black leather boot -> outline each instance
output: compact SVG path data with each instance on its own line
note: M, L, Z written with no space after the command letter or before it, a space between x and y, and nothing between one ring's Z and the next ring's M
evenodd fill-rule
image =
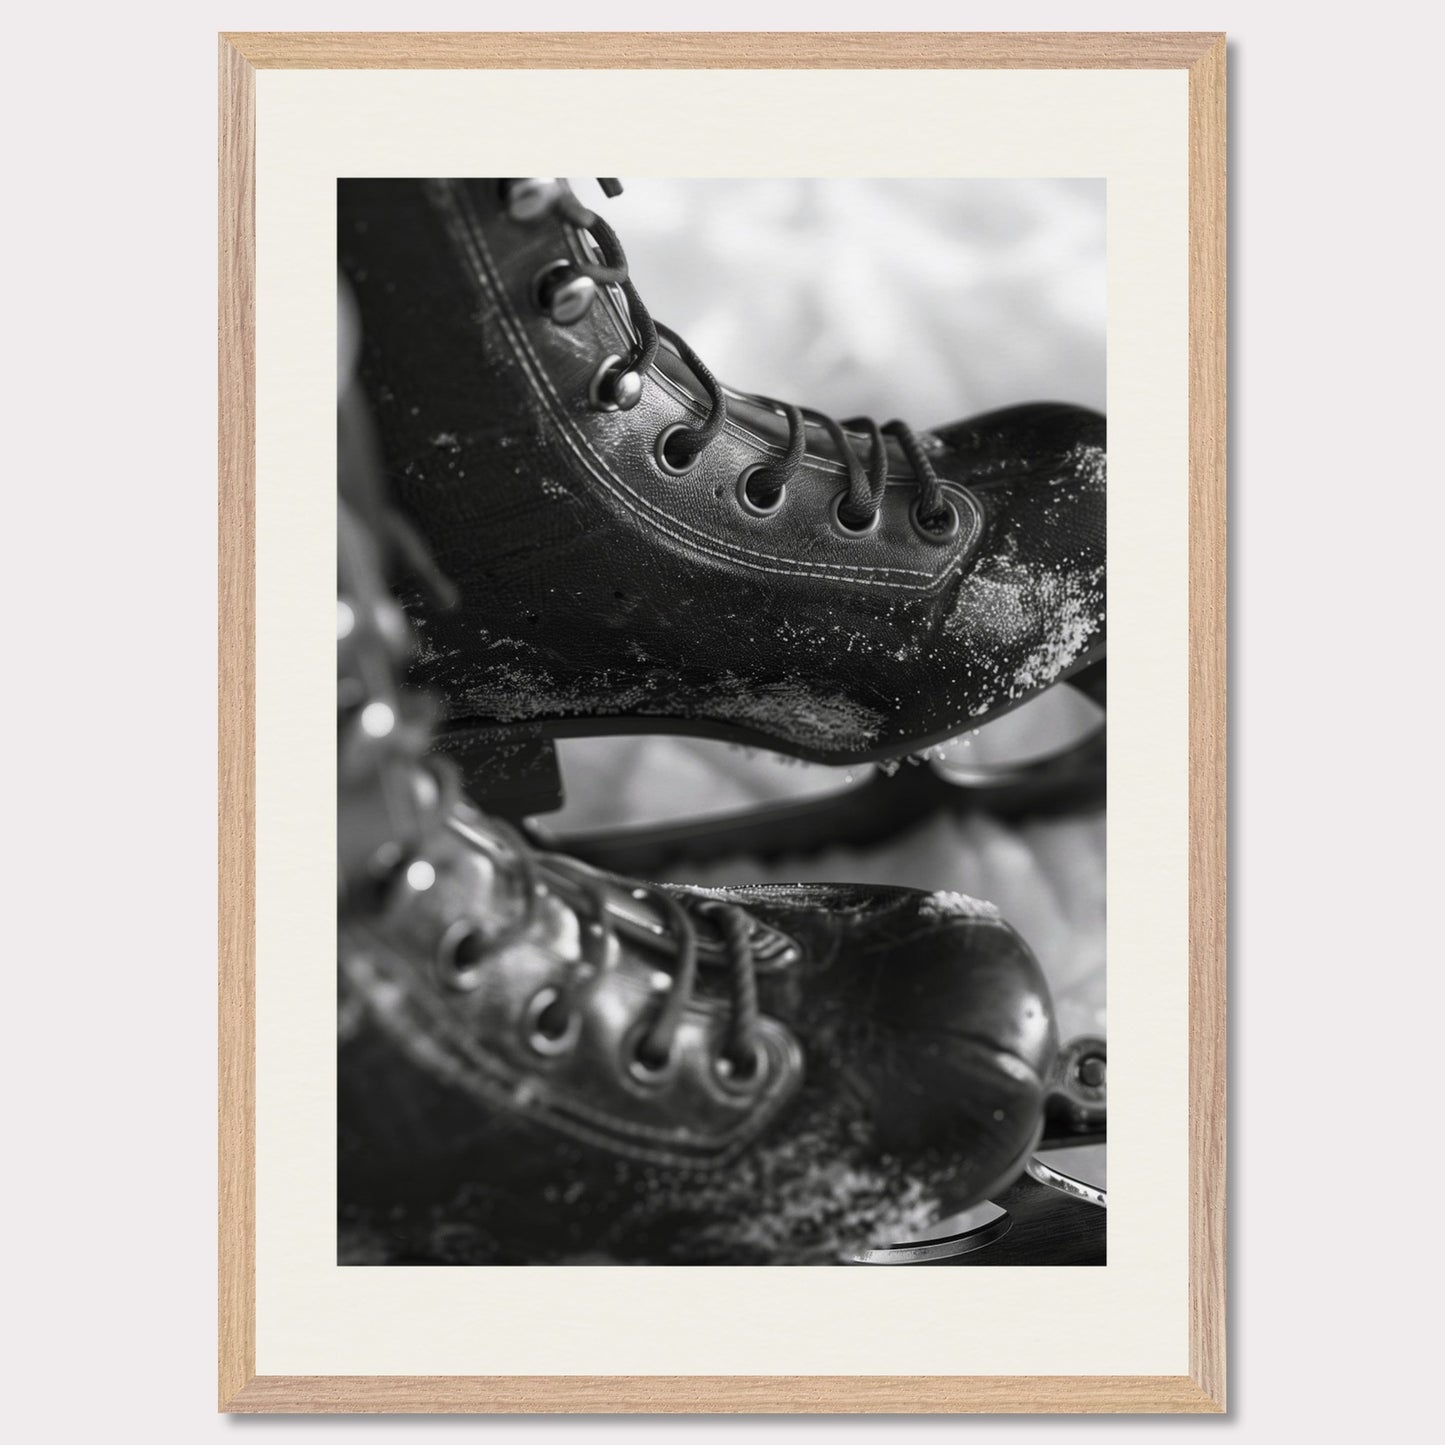
M559 180L340 181L339 250L364 315L365 375L396 495L461 599L451 611L418 605L423 644L417 675L445 697L449 718L443 741L488 788L487 805L516 816L556 804L550 738L619 731L691 733L762 746L830 764L901 756L981 725L1104 656L1105 424L1097 413L1056 403L1021 406L929 431L859 419L847 423L723 388L681 338L653 322L629 277L617 236Z
M903 890L823 886L711 892L632 886L529 846L461 804L424 849L407 855L383 905L348 916L339 940L346 1028L340 1057L342 1221L362 1225L407 1255L441 1252L471 1262L542 1262L593 1252L617 1262L844 1262L869 1246L925 1234L940 1220L1003 1191L1023 1170L1040 1138L1058 1043L1043 977L1024 942L985 906Z

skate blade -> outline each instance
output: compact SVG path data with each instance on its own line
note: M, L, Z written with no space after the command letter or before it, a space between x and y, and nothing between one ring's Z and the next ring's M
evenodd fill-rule
M1105 1185L1105 1145L1094 1145L1068 1149L1041 1151L1030 1159L1025 1172L1038 1183L1070 1197L1101 1208L1107 1208L1107 1191Z
M996 1204L987 1201L939 1223L936 1228L943 1232L924 1240L893 1243L859 1250L851 1258L852 1263L877 1265L929 1263L957 1257L986 1247L1004 1236L1013 1225L1007 1212Z
M1056 1261L1050 1258L1051 1248L1045 1238L1038 1238L1040 1220L1060 1210L1077 1215L1076 1206L1084 1206L1089 1215L1095 1208L1107 1210L1105 1167L1106 1145L1089 1145L1042 1150L1030 1157L1021 1178L999 1197L1022 1206L1029 1225L1010 1263L1073 1263L1094 1262L1072 1254ZM948 1262L987 1249L1007 1236L1016 1223L1008 1207L987 1201L936 1223L927 1237L861 1249L850 1257L850 1263L873 1265L913 1265ZM1056 1207L1043 1204L1049 1197L1057 1201Z

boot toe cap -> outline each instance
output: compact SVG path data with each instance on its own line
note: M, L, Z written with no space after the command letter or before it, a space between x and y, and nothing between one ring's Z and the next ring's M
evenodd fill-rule
M949 651L969 669L976 717L1045 688L1103 650L1106 634L1106 466L1104 417L1082 408L1057 403L1010 409L938 432L946 447L940 474L965 484L984 510L984 528L943 621L942 638Z
M875 1115L881 1138L894 1150L944 1147L956 1158L958 1182L966 1194L988 1189L1017 1172L1037 1136L1058 1040L1052 1003L1040 965L1022 938L986 906L956 894L920 895L917 932L894 945L887 990L880 989L872 1023L890 1036L892 1063L876 1076Z

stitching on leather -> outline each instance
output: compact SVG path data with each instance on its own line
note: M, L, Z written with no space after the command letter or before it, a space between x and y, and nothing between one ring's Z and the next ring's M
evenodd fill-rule
M722 560L735 561L754 569L784 575L794 575L802 567L821 577L913 590L930 590L948 579L946 571L938 580L929 573L907 569L875 568L784 558L713 538L660 511L624 483L577 430L542 365L501 291L496 287L499 316L537 384L551 398L564 441L594 475L636 515L675 540ZM482 235L466 237L487 253L485 260L474 252L470 258L475 266L489 266L495 283L495 267ZM872 578L887 573L931 578L929 587ZM749 557L787 565L767 568ZM868 574L855 577L838 577L840 571ZM674 527L692 535L684 537Z
M493 283L500 321L521 353L524 364L538 385L553 401L554 419L558 422L564 440L593 475L637 517L682 544L720 559L777 575L796 575L802 568L821 578L920 592L939 591L950 579L952 568L946 568L938 575L911 569L879 568L781 558L720 541L662 514L610 473L605 461L597 455L566 414L561 399L545 373L495 279L495 267L475 215L465 197L456 199L449 190L444 199L457 224L452 229L475 269ZM961 557L973 546L982 527L982 517L972 497L965 494L975 525L958 552ZM929 578L927 585L899 582L881 574ZM770 568L751 558L787 564ZM692 536L680 535L673 527L682 528Z
M504 1070L473 1041L456 1035L436 1001L391 978L365 955L351 958L349 973L362 972L400 988L404 1011L382 1013L371 1009L380 1027L397 1034L421 1067L439 1067L451 1063L451 1081L491 1106L520 1115L578 1140L644 1162L710 1167L719 1164L763 1129L790 1098L793 1091L784 1084L756 1108L743 1116L733 1128L699 1143L699 1153L685 1153L664 1146L676 1137L671 1131L624 1119L571 1101L564 1112L544 1100L517 1109ZM424 1057L418 1057L407 1036L413 1033L429 1045ZM452 1051L439 1048L437 1034L451 1042ZM648 1139L657 1139L657 1146L648 1146ZM358 979L365 995L367 982Z

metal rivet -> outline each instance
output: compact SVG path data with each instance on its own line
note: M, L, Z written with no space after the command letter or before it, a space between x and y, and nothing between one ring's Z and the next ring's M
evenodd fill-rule
M543 269L534 280L533 293L536 304L556 325L565 326L573 324L587 314L596 296L597 286L592 278L578 272L571 262L560 260L552 263Z
M596 371L589 386L589 400L594 409L607 412L631 409L641 399L642 379L638 373L629 369L621 357L613 355L605 358Z
M526 223L539 219L550 210L560 192L556 178L522 178L508 181L504 188L504 202L508 215L515 221Z

